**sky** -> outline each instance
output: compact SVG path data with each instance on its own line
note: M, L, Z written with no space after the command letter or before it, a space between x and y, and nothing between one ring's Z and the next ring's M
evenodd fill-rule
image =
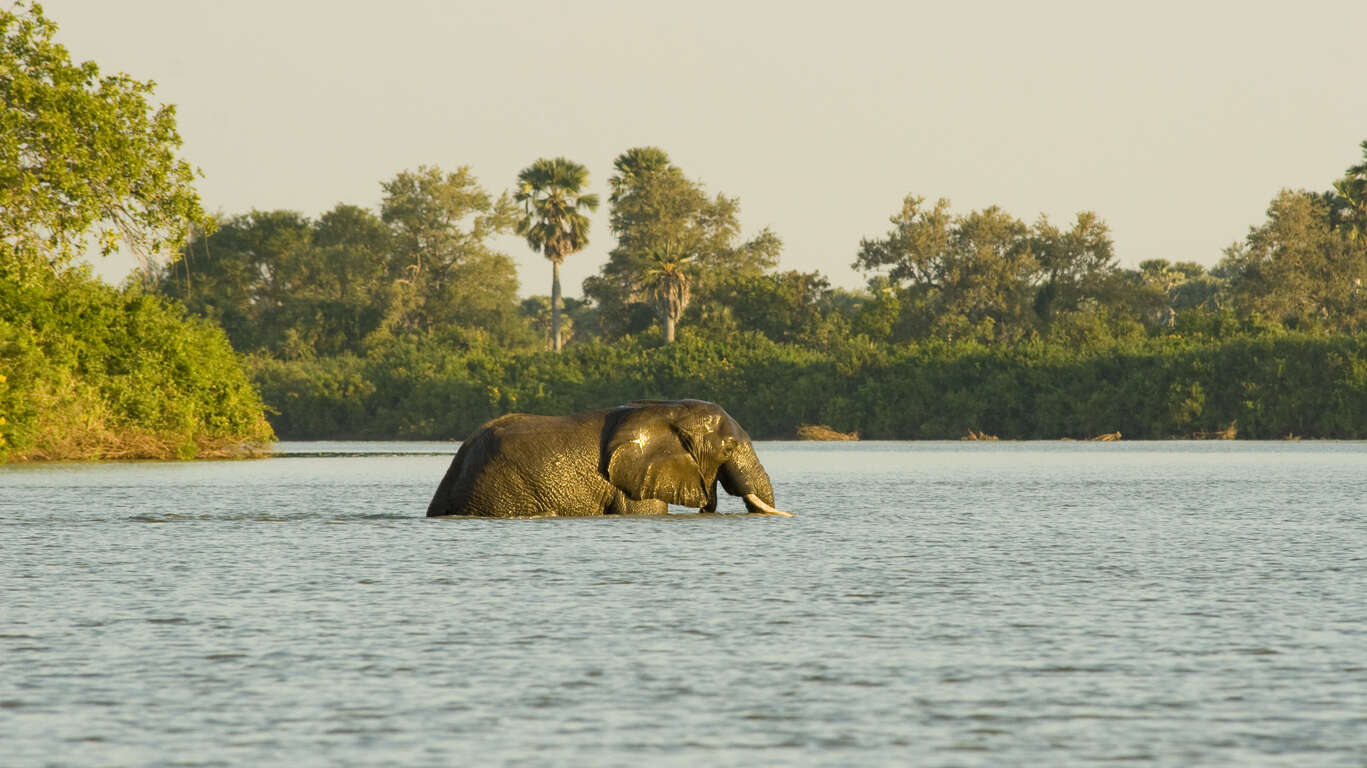
M600 269L612 245L606 199L613 158L633 146L658 146L706 190L739 198L745 235L769 226L785 241L780 269L821 270L837 287L860 288L867 277L851 267L861 239L883 237L906 194L949 199L957 214L995 205L1030 223L1042 215L1063 226L1082 210L1095 211L1111 228L1122 267L1155 257L1212 265L1263 216L1270 200L1283 188L1324 190L1363 155L1358 145L1367 137L1367 88L1363 88L1367 3L1362 0L1079 2L750 2L746 0L663 2L423 0L45 0L42 5L74 59L157 83L155 101L176 105L184 158L204 173L197 186L208 210L223 215L284 208L315 217L342 202L378 210L382 181L419 166L470 167L486 190L511 189L518 171L540 157L565 156L589 167L591 188L605 201L593 218L589 248L568 258L562 272L566 296L579 296L582 279ZM549 293L550 264L511 234L495 243L517 262L523 295ZM97 273L116 283L134 266L130 258L95 259Z

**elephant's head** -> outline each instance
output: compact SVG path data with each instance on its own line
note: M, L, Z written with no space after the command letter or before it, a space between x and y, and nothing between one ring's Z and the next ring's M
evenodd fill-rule
M729 493L743 498L749 512L789 516L775 508L772 485L744 429L718 405L698 400L632 402L611 411L604 423L601 470L612 484L634 499L658 499L673 504L715 512L717 504L717 482Z

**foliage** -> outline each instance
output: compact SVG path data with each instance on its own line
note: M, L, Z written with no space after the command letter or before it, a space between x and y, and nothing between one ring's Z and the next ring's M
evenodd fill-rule
M95 62L73 63L66 49L52 40L57 26L43 15L41 6L20 3L0 12L0 176L0 280L34 281L38 272L56 272L85 252L91 238L105 256L124 245L144 259L175 252L193 226L209 224L193 186L193 169L174 155L181 143L172 106L151 107L153 83L137 81L124 74L102 76Z
M907 195L900 211L889 219L894 226L883 239L863 239L854 266L867 271L887 274L881 289L894 288L900 293L899 331L903 338L975 339L984 342L1011 342L1045 330L1055 319L1105 295L1117 271L1108 227L1092 212L1080 212L1072 229L1063 232L1043 217L1031 228L995 206L960 216L951 215L946 198L927 208L923 198Z
M1357 439L1367 437L1367 334L1336 336L1230 330L1230 337L1174 334L1107 341L1096 345L1034 341L989 346L967 341L886 346L855 340L823 352L746 332L725 341L701 337L685 328L674 345L631 340L610 346L599 343L572 345L559 355L545 352L514 353L472 340L397 344L368 358L343 357L313 361L256 360L253 369L267 401L279 411L275 427L286 438L359 437L459 439L486 420L505 412L565 413L645 398L697 397L723 403L757 438L791 438L800 424L819 423L874 439L958 439L972 430L1014 439L1085 438L1116 432L1134 440L1219 434L1235 426L1240 437L1279 438L1287 435Z
M392 228L393 245L387 277L414 294L414 306L399 323L424 331L476 325L495 326L509 314L518 288L515 266L509 257L488 247L487 239L512 229L516 210L506 194L495 200L481 188L467 165L447 174L435 167L421 166L414 172L402 172L381 186L386 194L381 205L381 220Z
M0 461L32 459L174 458L245 454L274 439L259 398L222 331L205 320L185 317L183 308L134 288L117 290L90 277L86 270L72 269L24 283L0 279Z
M181 261L164 267L156 274L156 289L223 325L237 349L291 359L346 353L364 354L366 349L406 335L421 335L459 328L481 327L505 345L530 344L530 332L516 312L516 269L509 257L491 249L486 241L512 227L514 207L506 196L495 199L482 189L465 166L451 173L424 166L385 182L380 216L352 205L338 205L315 222L291 211L252 212L226 219L214 233L192 240Z
M664 325L663 334L666 343L674 343L676 325L690 302L692 278L690 270L693 259L691 254L667 250L651 253L639 281L646 294L658 309Z
M1284 190L1270 203L1265 224L1251 229L1244 242L1230 246L1219 268L1227 276L1233 301L1245 313L1256 313L1292 327L1352 330L1367 327L1367 290L1362 283L1367 276L1367 239L1349 236L1355 229L1333 226L1331 202L1320 195Z
M213 226L201 209L190 167L174 155L180 143L171 106L154 109L147 103L154 87L124 75L101 76L95 63L72 64L65 49L52 41L56 28L37 5L18 4L0 12L0 278L0 461L36 459L163 458L248 454L273 438L260 401L221 329L200 318L186 318L183 307L135 288L116 290L92 278L87 268L70 266L94 238L103 255L125 246L145 260L175 250L193 226Z
M777 273L755 274L734 273L724 277L713 291L713 302L728 309L736 328L758 331L773 341L804 344L820 348L829 345L831 334L847 333L849 322L835 300L836 295L826 278L818 272L785 271ZM874 302L865 300L869 306L872 313ZM885 329L878 338L887 338ZM705 328L709 324L700 319Z
M1042 215L1032 229L1029 246L1038 266L1040 286L1035 298L1034 309L1042 322L1048 324L1061 313L1075 312L1087 302L1110 293L1111 277L1116 272L1116 260L1108 226L1093 212L1085 211L1077 214L1073 227L1066 231L1057 229Z
M700 184L688 179L661 148L641 146L625 151L614 162L615 173L610 179L610 227L618 242L599 274L584 280L584 293L602 308L603 334L612 339L646 331L657 318L667 339L673 339L673 328L694 298L709 303L715 300L714 292L729 275L756 275L776 265L782 242L771 231L763 230L749 241L739 242L739 201L720 195L708 197Z

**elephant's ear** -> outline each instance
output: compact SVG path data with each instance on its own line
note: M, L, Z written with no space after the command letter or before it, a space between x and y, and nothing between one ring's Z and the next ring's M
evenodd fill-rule
M656 499L680 506L702 508L709 500L707 484L695 455L699 438L696 425L679 423L656 408L635 409L624 408L615 421L607 423L604 443L603 470L610 483L634 499Z

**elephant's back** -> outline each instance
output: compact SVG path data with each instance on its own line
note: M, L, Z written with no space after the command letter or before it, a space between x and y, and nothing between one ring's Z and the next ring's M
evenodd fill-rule
M490 421L470 438L468 453L450 490L454 508L461 514L501 517L516 517L567 513L585 507L585 492L596 495L606 483L598 475L600 433L602 428L602 411L565 417L524 414L509 414Z
M518 418L505 418L492 421L482 438L480 447L486 467L498 466L500 473L511 471L531 483L597 471L603 419L583 418L592 414L561 417L518 414Z
M603 425L606 411L593 411L567 416L554 416L520 413L505 414L485 423L472 438L486 433L496 439L519 439L530 436L550 438L571 436L580 440L586 435L594 435Z

